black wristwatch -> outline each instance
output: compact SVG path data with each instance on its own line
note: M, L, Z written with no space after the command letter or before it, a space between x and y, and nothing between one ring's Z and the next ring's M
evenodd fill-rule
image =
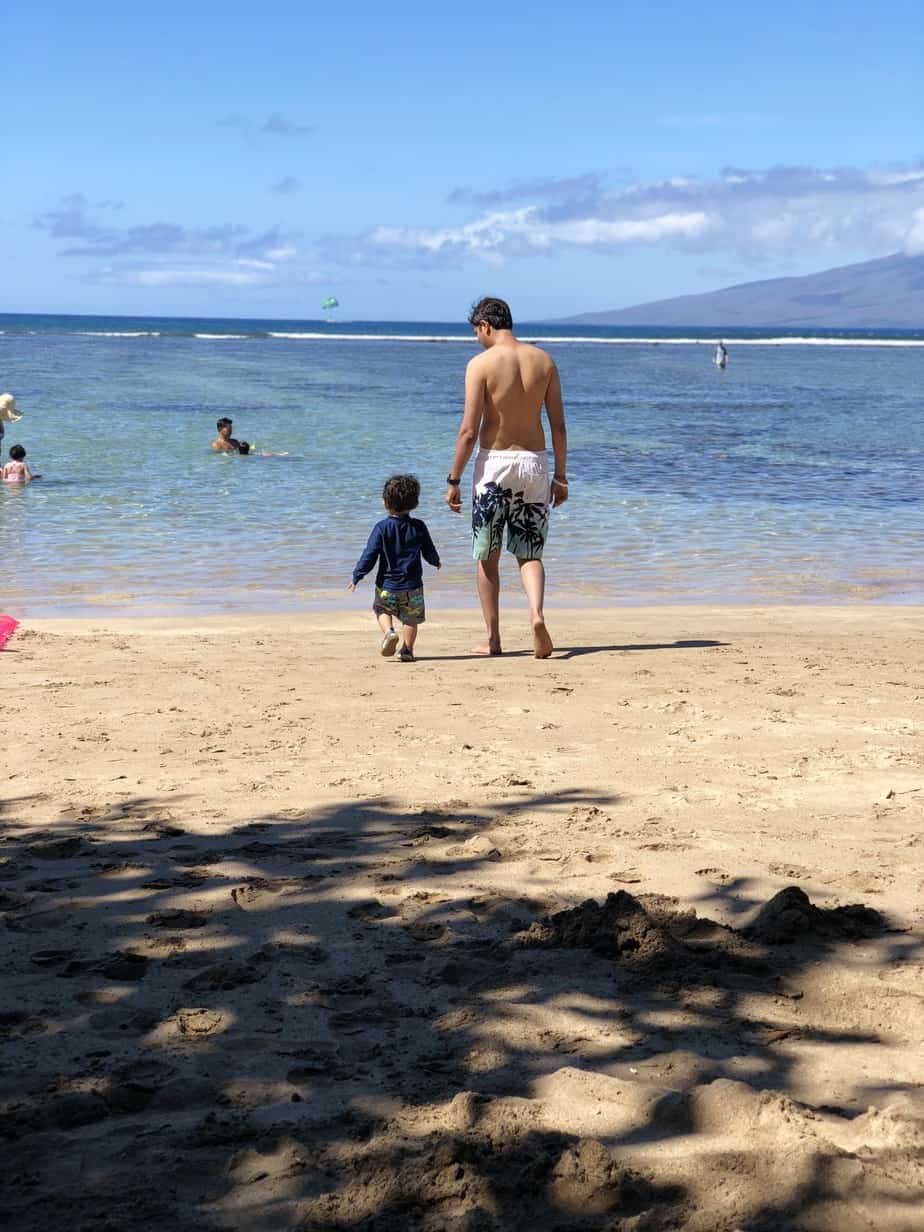
M448 474L446 480L447 485L455 486L459 486L462 480L455 478Z

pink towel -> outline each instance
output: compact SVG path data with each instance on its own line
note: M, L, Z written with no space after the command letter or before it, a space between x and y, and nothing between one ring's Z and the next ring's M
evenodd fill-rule
M7 641L17 628L20 623L15 619L6 615L0 615L0 650L2 650Z

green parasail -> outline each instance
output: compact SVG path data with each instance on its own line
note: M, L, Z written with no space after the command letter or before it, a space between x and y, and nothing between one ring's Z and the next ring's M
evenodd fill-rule
M321 309L324 311L329 311L339 307L339 303L336 297L332 296L328 296L321 302Z

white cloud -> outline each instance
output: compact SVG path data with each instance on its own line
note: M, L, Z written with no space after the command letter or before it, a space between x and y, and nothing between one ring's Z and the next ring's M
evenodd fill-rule
M219 286L247 286L264 285L268 280L262 272L230 269L198 269L190 267L130 270L115 272L106 281L114 281L124 285L132 285L148 287L196 287Z
M474 259L494 266L518 257L549 253L562 248L583 248L604 252L632 246L656 245L694 252L736 253L753 263L768 253L778 258L802 252L851 249L877 256L900 249L921 252L924 203L924 167L869 171L855 168L823 169L779 166L759 171L727 167L714 180L677 176L653 183L637 183L609 192L593 174L563 181L537 181L494 193L456 190L451 200L487 204L526 196L532 186L534 198L512 209L488 209L466 223L450 227L377 226L361 236L328 240L328 252L336 258L362 264L447 265ZM574 188L570 198L562 189Z

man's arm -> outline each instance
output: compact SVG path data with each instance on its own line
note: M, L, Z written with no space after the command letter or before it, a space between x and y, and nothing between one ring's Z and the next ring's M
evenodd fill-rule
M484 381L481 356L476 356L467 364L465 380L465 400L462 420L457 437L456 446L449 475L460 480L477 441L484 412ZM461 497L458 484L449 484L444 499L453 512L461 511Z
M554 458L554 471L551 496L553 508L563 504L568 498L567 463L567 434L559 374L553 362L545 397L545 405L551 433Z

